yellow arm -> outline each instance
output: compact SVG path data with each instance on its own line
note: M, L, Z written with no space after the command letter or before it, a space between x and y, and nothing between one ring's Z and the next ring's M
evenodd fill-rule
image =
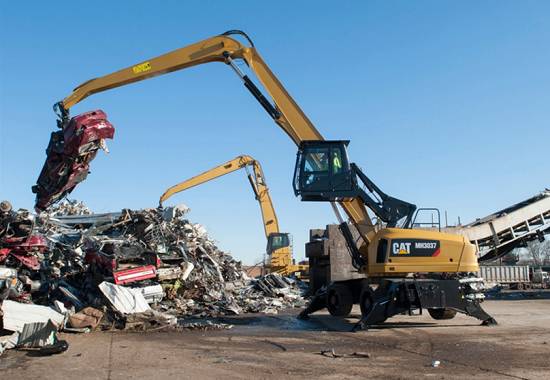
M252 93L276 122L297 145L306 140L323 140L322 136L265 63L246 34L238 31L231 31L173 51L107 75L87 81L79 86L67 97L57 104L63 120L68 120L68 110L89 95L178 70L210 62L223 62L230 65L242 79L245 85ZM358 229L363 239L368 243L374 233L374 227L363 202L358 197L339 202L342 207ZM257 77L271 97L274 105L265 98L249 78L240 71L232 60L243 59ZM249 40L251 46L245 46L236 40L228 36L232 34L241 34Z
M269 260L266 268L271 272L276 272L284 275L288 275L302 271L307 270L307 266L293 264L289 235L286 233L280 233L277 217L274 208L260 163L256 160L249 156L243 155L235 158L227 162L173 186L166 190L159 199L159 207L165 201L173 195L235 171L243 168L247 170L247 176L257 200L260 206L265 234L268 241L268 250ZM286 235L287 243L281 239L281 235ZM251 167L252 173L248 172L248 167Z
M164 192L160 198L159 205L162 206L162 203L175 194L186 190L243 168L251 167L253 173L248 173L248 177L256 198L260 205L265 233L267 238L274 233L279 233L279 227L277 217L275 211L263 173L260 163L256 160L249 156L243 155L235 158L225 163L186 180L171 187Z

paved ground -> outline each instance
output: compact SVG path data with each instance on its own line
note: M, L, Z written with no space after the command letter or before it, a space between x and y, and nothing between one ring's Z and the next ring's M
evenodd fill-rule
M487 379L550 379L550 300L485 301L484 306L500 323L497 327L481 327L475 319L459 315L451 321L433 321L428 315L416 317L399 316L391 319L382 327L356 333L348 332L356 319L335 319L327 315L314 315L310 321L297 321L292 312L276 316L246 316L230 320L236 326L231 330L202 332L198 331L141 333L96 333L84 335L64 335L70 344L69 350L62 354L50 357L31 357L25 352L10 351L0 358L0 378L10 379L81 378L113 379L144 378L298 378L341 379L362 377L391 379L412 378L462 379L477 376ZM371 358L357 357L332 358L320 355L321 350L334 349L337 354L350 354L354 352L368 352ZM437 369L431 366L432 360L439 360L441 364Z

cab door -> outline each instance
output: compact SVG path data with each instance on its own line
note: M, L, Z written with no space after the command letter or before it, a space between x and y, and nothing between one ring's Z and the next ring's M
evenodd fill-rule
M330 181L330 147L326 146L320 146L318 147L311 147L305 152L302 170L302 174L300 176L300 188L305 192L325 192L331 188Z

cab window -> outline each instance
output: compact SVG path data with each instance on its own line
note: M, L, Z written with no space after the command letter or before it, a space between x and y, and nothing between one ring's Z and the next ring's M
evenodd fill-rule
M329 173L329 161L330 157L328 148L315 148L308 151L305 156L304 164L304 168L303 185L307 187L319 182L323 178L328 177Z
M271 235L269 239L268 249L268 253L281 248L288 247L290 244L290 240L288 235L286 234L281 234L277 235Z

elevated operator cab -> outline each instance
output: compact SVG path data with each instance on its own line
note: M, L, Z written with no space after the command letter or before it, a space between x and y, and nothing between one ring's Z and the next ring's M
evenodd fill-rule
M300 196L302 201L335 201L344 198L356 197L357 193L357 180L349 161L346 148L350 141L343 140L335 140L331 141L304 141L300 144L295 168L294 181L294 191L296 196Z
M402 228L409 228L417 206L387 195L354 164L349 161L347 153L347 147L349 140L316 141L304 141L300 144L296 162L293 185L296 196L300 196L302 201L340 201L353 198L360 198L362 202L374 212L381 221L385 222L387 227L396 227L399 223Z
M276 250L288 247L291 245L289 233L271 233L268 237L267 249L266 250L267 254L270 255Z

